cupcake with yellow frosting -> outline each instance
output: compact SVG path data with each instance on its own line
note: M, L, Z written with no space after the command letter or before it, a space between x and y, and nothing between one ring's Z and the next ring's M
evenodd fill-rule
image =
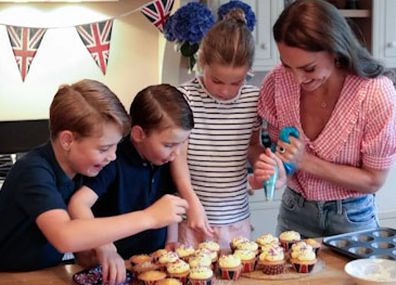
M189 264L191 268L200 267L208 267L210 268L212 264L212 260L210 256L208 255L202 254L198 254L200 255L195 255L189 258Z
M129 262L130 262L132 266L143 263L143 262L152 261L152 257L150 255L146 254L140 254L138 255L134 255L129 258Z
M138 275L137 279L141 281L144 285L153 285L157 282L166 278L166 273L165 273L161 271L147 271Z
M264 234L260 236L256 239L256 243L260 246L259 247L261 251L261 248L267 246L265 245L279 244L279 239L271 234L267 233L269 234Z
M243 242L247 242L251 241L247 238L242 236L237 236L233 238L230 243L230 247L232 252L236 249L238 244Z
M291 253L291 257L290 261L293 266L294 269L299 273L308 273L312 271L317 261L316 256L312 247L308 245L306 248L299 248L299 250L293 250Z
M238 249L234 251L234 255L240 258L241 259L242 267L242 271L243 273L255 271L256 259L256 252L244 249Z
M274 244L271 246L267 246L265 251L262 252L259 256L258 264L263 273L269 275L273 275L280 274L284 272L286 262L285 259L284 251L283 247L282 247L278 245Z
M280 234L279 239L282 246L285 250L286 252L290 250L292 245L297 242L301 240L301 234L295 231L285 231Z
M187 282L187 277L190 271L190 267L189 264L184 261L180 259L178 259L178 260L172 263L169 263L166 268L167 270L168 276L171 277L178 279L184 284L188 283Z
M153 260L153 262L158 263L159 258L163 255L169 251L166 249L159 249L155 251L151 254L151 256Z
M321 243L314 239L310 238L309 239L305 239L304 241L313 248L316 255L317 257L321 247Z
M218 255L220 251L220 245L216 242L211 240L207 240L199 244L198 247L199 249L204 248L208 249L209 250L217 253Z
M187 262L188 262L188 259L193 255L195 251L194 247L187 245L182 244L175 248L177 249L175 250L180 259L182 259Z
M208 267L193 267L195 268L191 268L190 273L188 278L189 280L189 284L192 285L214 285L215 283L215 278L212 270Z
M168 264L175 262L180 259L179 258L178 255L174 252L172 251L168 251L168 252L160 256L158 260L158 263L162 270L166 271L166 268Z
M218 266L220 273L220 275L222 279L231 280L235 280L239 279L242 269L242 265L241 260L238 256L231 254L227 255L224 255L220 257L218 262Z
M206 248L198 248L194 253L194 255L206 255L210 257L213 265L217 262L218 258L218 253L214 251L212 251Z
M131 267L131 271L135 273L135 275L137 275L144 272L149 271L155 270L159 270L160 266L151 261L146 261L141 263L135 264L135 265Z
M242 242L238 244L237 243L236 250L240 249L241 250L248 250L256 253L257 256L258 252L258 244L256 242L252 241L248 241L246 242Z

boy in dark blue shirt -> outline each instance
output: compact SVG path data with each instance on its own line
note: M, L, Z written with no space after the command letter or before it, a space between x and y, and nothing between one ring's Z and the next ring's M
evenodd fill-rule
M88 250L90 248L100 246L150 228L158 228L181 220L179 215L185 212L186 202L174 196L165 197L147 209L113 217L84 220L78 219L72 220L65 208L70 197L81 182L80 174L91 177L95 176L108 164L115 159L115 153L118 142L130 129L129 117L121 103L114 93L103 84L93 80L84 80L74 84L60 87L52 102L50 109L50 126L51 140L45 145L33 150L17 162L10 171L0 192L0 271L27 271L55 265L61 263L64 252ZM157 213L164 209L164 204L169 206L165 209L171 213L167 216ZM125 270L116 281L120 282L125 279Z
M86 180L83 187L74 194L69 205L69 210L72 216L78 218L88 218L117 215L132 211L144 210L167 193L175 191L170 175L168 162L173 161L185 144L194 125L192 112L182 93L172 86L164 84L147 87L138 93L131 104L130 113L132 125L130 135L120 143L117 153L117 159L104 168L98 176ZM84 259L89 260L93 257L93 261L102 264L103 271L113 275L110 271L117 267L117 272L125 272L123 259L129 258L132 254L145 253L150 253L165 246L166 238L166 227L142 232L115 242L115 246L111 244L95 248L94 252L84 254ZM169 215L164 208L159 214L164 216ZM80 253L80 260L84 262Z

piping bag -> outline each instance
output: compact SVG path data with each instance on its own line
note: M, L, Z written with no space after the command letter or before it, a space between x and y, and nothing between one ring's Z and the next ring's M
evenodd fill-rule
M278 178L279 170L277 166L275 166L274 169L274 173L270 178L263 182L263 188L266 200L267 201L273 201L276 183L276 182ZM287 143L290 143L289 136L292 136L298 139L300 135L298 130L294 127L285 127L283 128L282 128L279 135L279 139ZM291 162L283 162L285 169L287 175L291 175L295 172L296 168L295 164ZM269 138L268 137L264 137L269 133L262 135L261 139L264 146L264 140ZM274 152L274 148L272 148L273 153Z

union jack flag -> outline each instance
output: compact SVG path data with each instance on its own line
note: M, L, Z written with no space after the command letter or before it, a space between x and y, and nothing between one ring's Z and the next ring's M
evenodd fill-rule
M144 6L141 10L142 14L146 16L151 23L152 23L162 32L167 19L170 15L174 2L174 0L157 0L149 3Z
M93 58L104 74L106 73L106 69L109 56L110 45L113 20L109 20L90 24L76 26L76 29L81 39Z
M17 64L22 77L22 81L24 81L29 69L39 47L42 39L47 29L41 28L18 27L16 26L7 26L7 30L11 45L15 58Z

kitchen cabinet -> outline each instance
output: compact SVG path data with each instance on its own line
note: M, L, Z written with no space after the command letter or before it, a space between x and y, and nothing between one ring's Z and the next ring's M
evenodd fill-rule
M392 0L374 0L373 11L373 47L372 51L374 56L379 59L383 61L387 67L392 68L396 68L396 1Z
M267 71L272 69L274 65L279 62L279 57L275 41L274 41L272 33L272 28L276 20L284 7L284 2L277 0L241 0L251 6L256 15L256 25L253 34L256 42L255 51L255 59L253 65L253 71ZM208 5L212 11L216 14L219 6L225 3L229 2L229 0L214 0L208 1Z

